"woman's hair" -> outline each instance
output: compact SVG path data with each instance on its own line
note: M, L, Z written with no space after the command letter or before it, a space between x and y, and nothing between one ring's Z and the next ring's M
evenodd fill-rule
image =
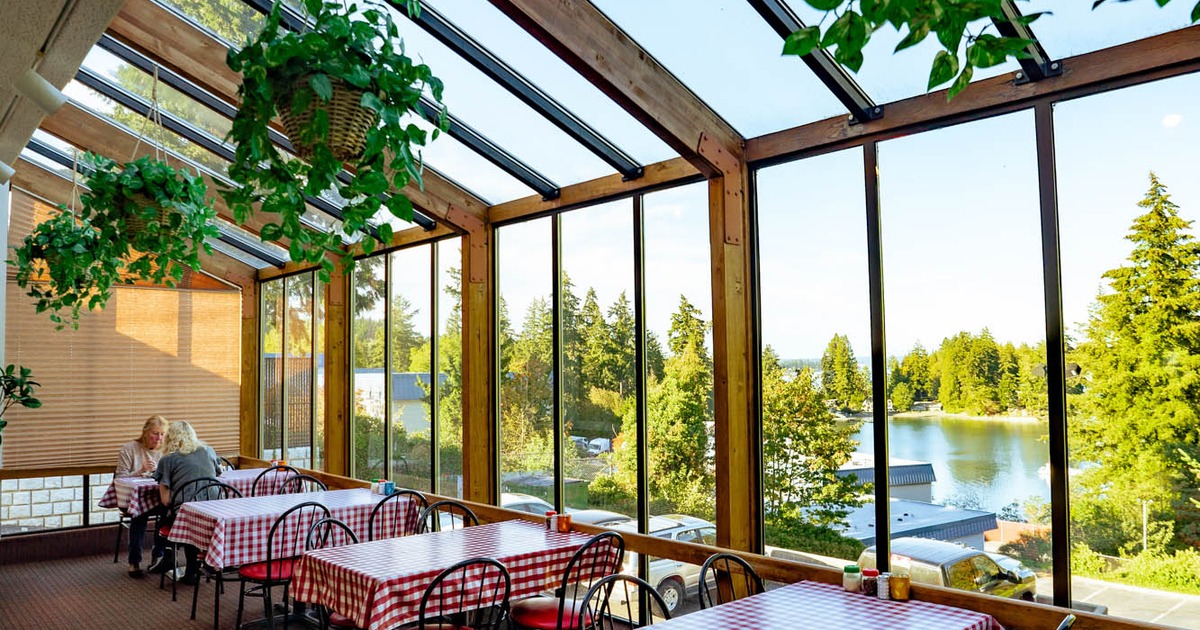
M193 452L204 445L198 438L192 426L187 421L178 421L171 423L164 445L164 453L178 452L185 455Z
M139 440L143 446L147 446L147 440L149 433L155 429L160 429L166 431L171 423L166 418L160 415L152 415L144 422Z

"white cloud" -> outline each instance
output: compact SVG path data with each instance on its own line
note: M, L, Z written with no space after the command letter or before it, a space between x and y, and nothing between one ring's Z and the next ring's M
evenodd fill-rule
M1182 114L1172 113L1164 116L1161 122L1162 126L1168 128L1175 128L1183 121L1184 117Z

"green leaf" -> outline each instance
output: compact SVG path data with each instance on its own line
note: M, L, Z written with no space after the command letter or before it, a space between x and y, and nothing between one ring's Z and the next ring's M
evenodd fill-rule
M390 245L393 238L393 229L391 225L385 222L380 224L378 227L379 236L382 243L386 245Z
M957 56L944 50L938 52L934 59L927 88L931 89L953 79L958 72L959 68L959 62Z
M280 225L273 223L268 223L263 225L260 231L260 237L262 241L267 242L278 240L282 235L282 228Z
M962 71L949 89L947 95L947 101L951 100L964 89L965 89L970 82L973 72L973 68L969 65L962 69Z
M325 74L318 73L312 75L309 79L309 84L320 99L327 102L332 98L332 85L329 76Z
M851 25L852 20L851 16L858 14L851 12L846 12L841 15L826 31L821 41L822 48L829 48L840 44L847 39Z
M382 100L374 93L369 91L364 93L360 103L362 107L369 109L377 113L381 111L385 106Z
M1200 22L1200 1L1193 7L1190 16L1192 23Z
M831 11L842 5L845 0L806 0L807 3L814 8L821 11Z
M909 23L909 32L897 45L893 51L896 52L914 46L924 40L930 32L930 25L928 21Z
M395 194L388 199L386 203L386 207L392 215L406 221L412 221L413 215L413 206L411 201L406 195L400 194Z
M783 49L783 54L788 55L797 55L801 56L809 54L817 47L820 37L820 27L810 26L799 30L791 34L786 38Z

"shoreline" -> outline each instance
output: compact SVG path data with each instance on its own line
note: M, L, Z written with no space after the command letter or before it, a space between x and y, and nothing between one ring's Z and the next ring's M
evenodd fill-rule
M1020 416L1008 415L980 416L961 413L949 413L938 411L908 411L908 412L889 413L888 418L929 418L935 420L951 419L956 420L964 420L984 422L999 422L1021 424L1045 424L1046 421L1035 416ZM842 419L869 423L873 423L873 417L869 413L864 415L844 416Z

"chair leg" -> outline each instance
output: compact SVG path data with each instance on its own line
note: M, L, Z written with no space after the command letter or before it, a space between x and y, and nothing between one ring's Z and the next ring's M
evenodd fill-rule
M171 570L172 592L172 602L177 601L176 594L177 596L178 570L178 563L179 557L177 544L172 544L173 555L173 565Z
M285 582L284 585L283 597L282 601L284 609L284 630L288 630L290 621L289 606L289 599L288 595L290 582Z
M116 541L113 563L117 563L119 560L119 556L121 545L122 531L124 528L124 516L122 515L117 524Z
M216 575L216 583L214 586L214 617L213 630L219 630L220 616L220 606L221 596L224 591L223 587L224 581L222 574L218 571Z
M200 580L197 578L193 591L193 595L191 611L190 619L195 621L196 617L197 603Z
M274 630L274 613L271 598L269 583L263 586L263 596L265 616L269 630Z
M244 607L244 603L246 582L242 580L239 585L239 602L237 611L235 629L240 630L242 626L242 618Z

